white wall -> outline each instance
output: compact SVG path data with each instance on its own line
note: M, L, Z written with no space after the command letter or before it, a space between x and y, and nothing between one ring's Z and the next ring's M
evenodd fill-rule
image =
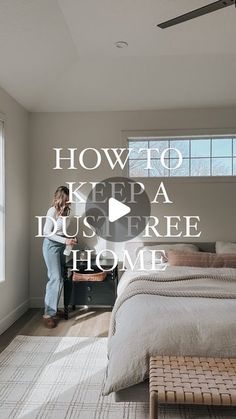
M28 179L29 179L28 165L29 161L28 146L28 113L13 99L7 94L4 90L0 89L0 112L5 116L5 122L4 126L5 130L6 182L6 270L5 281L0 284L0 333L10 326L23 312L27 310L29 303L29 207L30 199Z
M43 215L50 204L53 192L58 185L63 184L67 181L92 181L111 176L109 166L105 164L96 171L89 172L81 169L75 171L53 170L54 158L53 147L76 147L80 149L87 147L109 147L122 145L122 130L155 130L161 133L198 134L223 132L236 133L236 124L235 119L236 109L202 109L200 110L156 111L81 113L34 113L30 115L30 178L31 200L30 283L30 292L31 302L33 306L41 305L45 287L46 273L42 257L41 246L41 239L35 238L37 224L34 219L35 215ZM159 205L155 212L160 216L171 214L180 215L200 215L202 222L201 226L203 231L200 241L214 241L218 239L236 240L235 210L236 206L236 182L231 180L227 182L207 180L203 182L197 181L192 182L173 180L165 182L176 205L170 207ZM148 190L153 191L157 184L157 179L147 181Z

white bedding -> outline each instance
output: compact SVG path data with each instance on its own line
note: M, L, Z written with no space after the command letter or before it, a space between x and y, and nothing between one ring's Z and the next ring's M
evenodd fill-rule
M113 320L115 320L115 328L111 329L108 344L108 353L109 359L104 394L123 389L143 381L148 377L148 362L150 355L179 355L212 356L231 356L236 357L236 269L228 268L193 268L167 267L165 273L158 272L148 281L150 273L126 271L120 281L118 289L118 298L113 313ZM165 284L162 280L164 276L171 278L170 282L166 282L167 295L165 293ZM137 294L131 292L136 286ZM170 293L173 284L173 295ZM160 286L164 287L163 294ZM149 287L149 292L144 291ZM193 276L193 280L188 279Z

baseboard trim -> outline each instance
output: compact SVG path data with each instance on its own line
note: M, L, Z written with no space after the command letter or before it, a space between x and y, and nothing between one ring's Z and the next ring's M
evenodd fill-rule
M30 308L43 308L44 306L44 298L42 297L31 297L30 300ZM58 307L62 308L64 306L63 303L63 298L61 297L59 301Z
M16 321L28 310L30 306L30 302L29 299L27 299L21 304L13 310L6 316L2 319L0 321L0 335L3 333Z
M30 298L30 308L42 308L44 306L44 302L43 298L37 297L34 297Z

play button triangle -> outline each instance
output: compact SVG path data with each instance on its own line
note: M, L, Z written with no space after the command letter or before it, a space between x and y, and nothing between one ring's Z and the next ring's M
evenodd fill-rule
M108 204L108 212L109 222L114 222L121 218L129 213L130 213L131 209L130 207L117 200L113 198L110 198Z
M129 178L121 177L111 177L95 183L95 185L91 190L87 198L86 203L85 213L88 218L88 222L93 228L97 236L111 242L122 242L133 239L144 231L146 225L149 219L151 210L151 204L148 196L143 188L141 183ZM131 221L135 218L135 222Z

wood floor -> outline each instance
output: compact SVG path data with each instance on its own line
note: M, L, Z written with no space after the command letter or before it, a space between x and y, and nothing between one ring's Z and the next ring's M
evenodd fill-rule
M68 321L61 319L55 329L48 329L44 327L42 320L42 310L38 309L30 309L5 332L0 337L0 352L5 349L8 345L17 335L40 336L89 336L106 337L108 334L111 311L103 309L78 309L70 313L70 317ZM200 418L204 419L209 418L215 419L232 418L236 417L235 409L225 409L221 408L212 410L209 408L206 415L206 410L202 411L200 407L193 407L190 413L184 405L177 414L168 416L168 412L161 414L161 417L166 418L193 419Z
M106 337L108 333L111 311L103 309L78 309L70 313L70 317L69 320L60 319L56 328L52 329L48 329L44 327L42 319L43 310L37 309L30 309L5 332L0 337L0 352L18 335L41 336L89 336Z

